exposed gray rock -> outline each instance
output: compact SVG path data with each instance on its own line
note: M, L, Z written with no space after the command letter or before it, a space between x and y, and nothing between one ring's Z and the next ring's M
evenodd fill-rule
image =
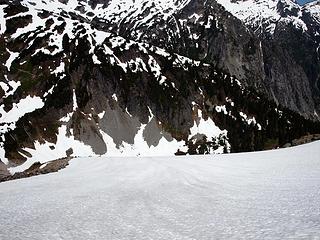
M9 171L7 170L7 166L2 162L0 160L0 179L5 178L11 175Z
M53 8L50 2L45 2L49 7L43 11L37 8L37 0L11 2L3 9L10 18L8 28L0 37L0 67L1 95L0 106L6 114L22 100L31 96L40 97L44 107L34 109L11 122L3 120L0 130L0 147L5 150L5 157L9 162L8 166L21 165L31 157L30 150L43 143L50 152L59 151L55 146L62 126L67 128L68 145L62 148L63 157L68 148L72 147L75 155L77 151L72 145L72 141L79 141L96 155L108 153L108 144L120 148L123 144L132 148L140 128L145 126L142 137L147 146L157 146L162 137L170 143L174 140L183 144L184 152L176 150L182 154L208 153L218 148L233 152L261 150L281 146L308 133L320 132L320 125L304 118L313 116L317 97L318 75L318 63L315 59L313 40L307 41L305 36L285 26L271 40L265 36L258 36L238 19L229 13L215 1L175 1L176 5L164 6L152 1L139 5L125 1L117 2L120 6L97 16L96 12L108 8L110 1L90 1L88 6L79 0L72 11L62 10L69 1L63 1L61 8ZM212 119L216 126L229 133L208 140L203 132L190 137L190 129L197 120L197 109L202 112L203 119ZM32 30L22 29L29 21L23 22L15 16L22 12L31 17L35 26ZM125 9L122 4L130 4L132 12ZM205 130L209 136L213 130L209 127ZM100 10L94 8L100 3L104 3ZM32 15L38 11L40 19ZM105 143L106 136L113 140ZM294 44L292 39L301 39Z
M156 146L158 145L161 138L163 137L169 142L173 140L172 136L168 133L163 130L161 126L157 121L156 118L153 117L149 123L146 126L143 132L143 137L144 139L147 143L149 147L152 146Z
M90 119L81 112L79 111L78 111L73 114L70 127L68 128L72 128L74 138L90 146L95 154L101 155L107 152L107 147L100 132L96 122L91 117Z
M63 158L47 162L42 163L38 162L34 163L31 167L22 172L17 172L12 175L10 173L5 175L0 175L0 183L6 181L14 180L24 178L50 173L57 172L62 169L66 168L69 164L69 162L72 158L68 157L67 158Z
M104 116L100 122L100 128L110 136L111 136L113 140L117 147L118 147L124 142L131 144L134 144L134 139L141 125L141 124L137 118L131 116L127 113L120 109L116 103L113 110L109 107L106 108Z

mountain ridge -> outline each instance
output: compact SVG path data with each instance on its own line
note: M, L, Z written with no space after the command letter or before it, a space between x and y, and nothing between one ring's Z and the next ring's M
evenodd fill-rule
M256 33L262 44L264 59L265 72L266 76L263 81L274 100L296 111L301 112L303 108L308 109L309 115L314 111L314 117L318 119L319 103L320 75L319 71L320 67L320 54L319 49L320 43L319 10L319 1L300 6L294 2L289 0L274 0L244 1L239 4L235 1L217 1L229 11L237 17L249 28ZM288 96L294 91L297 96L301 93L294 89L299 89L304 92L297 103L294 99L283 97ZM301 104L305 105L303 107L299 106Z
M110 1L104 6L105 1L52 1L48 2L16 1L1 1L1 46L4 54L0 55L1 65L1 139L0 150L2 163L13 172L26 169L34 163L57 159L66 156L67 152L75 156L101 155L182 154L217 153L260 150L281 146L308 133L318 133L320 128L318 124L276 103L270 97L264 79L265 72L263 47L260 40L239 20L228 13L215 1L176 1L177 5L172 1L132 1L131 5L123 5L125 1ZM298 89L310 99L311 94L298 86L293 89ZM297 103L308 106L298 94ZM98 9L94 13L85 9ZM161 8L159 15L153 15Z

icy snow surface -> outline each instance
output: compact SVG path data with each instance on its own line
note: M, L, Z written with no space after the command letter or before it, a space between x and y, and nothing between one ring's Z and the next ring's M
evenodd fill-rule
M13 181L0 184L0 210L1 214L0 239L166 239L319 239L320 227L320 141L310 144L288 149L264 152L205 156L127 158L82 158L72 160L70 166L57 173Z

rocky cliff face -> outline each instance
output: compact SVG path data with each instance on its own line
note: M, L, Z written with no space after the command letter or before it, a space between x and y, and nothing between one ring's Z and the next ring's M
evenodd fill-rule
M276 38L259 37L216 1L181 1L165 0L151 1L55 0L46 2L34 1L2 1L0 7L1 44L0 67L1 120L0 131L0 169L9 169L14 172L26 169L34 162L44 162L71 155L76 156L101 155L152 155L216 153L260 150L281 146L303 135L320 131L319 124L303 117L299 113L314 116L316 90L307 87L311 80L304 72L302 65L308 63L297 63L286 55L293 49L278 48L271 46L276 43ZM295 72L289 72L290 61L292 68ZM280 84L286 91L276 88Z
M270 96L277 102L310 118L319 120L320 100L320 59L319 54L320 38L320 2L316 1L312 3L300 6L293 1L287 0L260 0L256 1L250 0L241 1L221 0L216 0L222 5L231 13L238 18L250 28L260 40L262 48L264 69L263 84L266 88Z

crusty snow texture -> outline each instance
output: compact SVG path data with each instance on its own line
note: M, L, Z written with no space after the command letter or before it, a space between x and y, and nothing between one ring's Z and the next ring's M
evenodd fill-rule
M202 156L127 158L81 158L72 160L70 166L57 173L13 181L0 184L0 210L1 214L0 239L127 239L306 239L319 239L320 227L320 141L310 144L288 149L263 152L221 155Z

